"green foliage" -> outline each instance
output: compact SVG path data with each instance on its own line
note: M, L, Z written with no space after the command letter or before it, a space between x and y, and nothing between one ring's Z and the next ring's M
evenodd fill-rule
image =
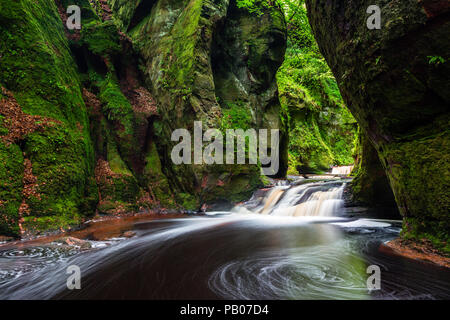
M246 130L251 128L252 118L250 111L243 101L238 101L236 102L227 102L223 104L224 108L222 109L221 128L222 132L225 132L226 129L241 129Z
M34 217L30 216L24 218L24 223L23 225L26 230L42 232L43 231L49 231L60 230L61 228L65 229L78 225L82 222L83 218L75 212L69 212L55 216Z
M439 56L428 56L427 58L429 59L428 63L431 64L437 65L444 64L446 61L443 57Z
M422 241L429 241L432 245L435 248L445 255L450 256L450 238L448 232L448 221L445 226L445 219L442 223L432 222L425 223L419 219L405 217L403 220L403 227L401 232L401 236L403 239L412 240L420 243ZM441 226L443 224L444 228Z
M356 122L344 104L336 81L326 62L320 53L308 21L306 9L303 0L280 0L279 3L284 10L285 15L288 25L288 46L284 63L279 70L277 76L282 106L287 111L290 129L289 158L290 173L295 173L295 168L301 171L318 172L326 170L332 165L344 165L353 163L353 153L356 130Z
M272 7L275 1L261 0L236 0L236 4L238 8L243 8L247 9L250 13L256 14L260 16L264 14L264 8L267 8Z
M302 121L302 125L292 126L290 133L290 142L289 151L290 167L294 168L300 171L309 171L318 172L327 170L329 165L333 159L332 153L328 145L322 139L316 122L313 118L308 121Z
M111 73L110 72L102 82L101 81L99 98L103 103L103 112L110 121L118 120L122 121L127 118L132 117L132 108L130 103L126 97L122 93L119 86Z
M178 201L182 206L184 208L188 210L197 210L199 207L199 202L193 195L186 193L178 193L177 195Z
M100 21L93 21L83 26L81 33L81 43L86 44L90 51L98 55L104 56L118 53L121 49L119 42L119 35L117 31L117 28L112 21L98 22Z
M394 191L397 203L403 204L398 208L408 224L404 225L403 231L419 239L420 235L431 234L443 241L448 243L450 226L450 195L448 191L450 187L450 131L448 127L449 116L444 116L430 125L434 131L430 134L407 141L398 141L388 145L380 152L380 157L389 163L394 164L390 167L389 174L390 183ZM424 198L423 194L430 194Z

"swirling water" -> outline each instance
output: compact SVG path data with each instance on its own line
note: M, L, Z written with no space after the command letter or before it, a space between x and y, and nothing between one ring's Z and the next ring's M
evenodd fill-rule
M247 208L237 208L232 212L215 212L203 217L168 219L156 219L137 223L132 227L137 236L84 252L76 251L63 251L54 247L34 247L26 250L12 249L0 251L0 299L233 299L450 299L450 274L448 270L382 253L378 250L379 244L398 237L401 221L339 218L342 207L340 201L342 184L303 185L288 196L289 188L277 200L269 194L253 200ZM69 265L78 265L81 270L81 290L68 290L66 286L67 276L66 272ZM381 268L381 290L369 291L366 284L368 276L367 267L375 264ZM298 207L289 214L283 213L282 208L289 202L291 208L308 201L315 201L315 205L301 206L304 210L318 214L311 216L303 215ZM265 206L270 199L276 203Z

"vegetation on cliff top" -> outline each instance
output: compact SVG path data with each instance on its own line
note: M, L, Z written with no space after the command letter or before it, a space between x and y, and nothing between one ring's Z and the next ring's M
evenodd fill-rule
M325 171L334 165L349 165L354 163L353 157L357 127L356 121L345 106L335 79L323 57L320 53L309 24L305 5L303 0L280 0L279 4L283 7L288 26L288 47L284 63L277 74L281 102L289 117L289 134L290 138L289 149L289 165L291 173L300 173Z
M346 107L340 94L337 83L326 62L320 53L308 20L304 0L282 0L272 1L250 0L237 0L238 7L245 8L251 12L260 15L263 9L272 6L278 6L282 8L287 24L288 36L287 49L284 62L277 74L277 78L282 108L282 114L288 124L289 130L289 173L294 174L328 171L332 165L348 165L353 164L357 129L356 121Z

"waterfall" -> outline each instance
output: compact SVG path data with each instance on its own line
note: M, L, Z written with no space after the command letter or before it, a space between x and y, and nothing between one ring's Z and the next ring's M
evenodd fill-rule
M277 216L337 216L340 210L343 206L343 191L345 187L345 183L332 181L334 182L316 182L292 186L275 186L262 197L258 200L257 205L253 205L251 208L247 207L244 211L240 206L233 211L241 212L246 211L246 212Z
M331 174L340 175L347 175L351 174L352 171L354 167L353 165L351 166L336 166L332 168L332 170Z

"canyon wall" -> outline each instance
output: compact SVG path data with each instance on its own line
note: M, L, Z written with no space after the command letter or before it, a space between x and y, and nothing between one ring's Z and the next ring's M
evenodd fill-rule
M220 203L224 206L246 199L255 188L264 184L259 165L173 165L169 153L176 142L170 141L173 129L184 128L192 131L194 121L203 121L203 127L219 128L222 132L230 128L276 128L281 130L280 148L282 159L278 175L283 177L287 168L287 138L286 127L281 116L275 74L283 60L286 43L286 25L280 9L276 7L265 8L260 14L236 7L235 1L181 0L88 1L84 0L26 0L14 1L0 0L0 160L4 165L0 166L0 234L18 236L23 231L65 228L87 219L96 213L113 214L153 210L196 210L204 203ZM65 11L70 4L81 7L81 30L69 30L65 24L70 17Z
M440 0L402 1L381 0L376 3L381 9L381 30L369 30L365 22L369 16L366 11L373 1L306 0L309 18L321 51L331 68L338 82L344 100L377 151L390 183L399 209L404 218L404 235L419 238L426 237L440 244L447 242L450 225L450 201L449 197L450 175L449 113L450 99L450 66L449 62L450 42L450 6L448 1Z

